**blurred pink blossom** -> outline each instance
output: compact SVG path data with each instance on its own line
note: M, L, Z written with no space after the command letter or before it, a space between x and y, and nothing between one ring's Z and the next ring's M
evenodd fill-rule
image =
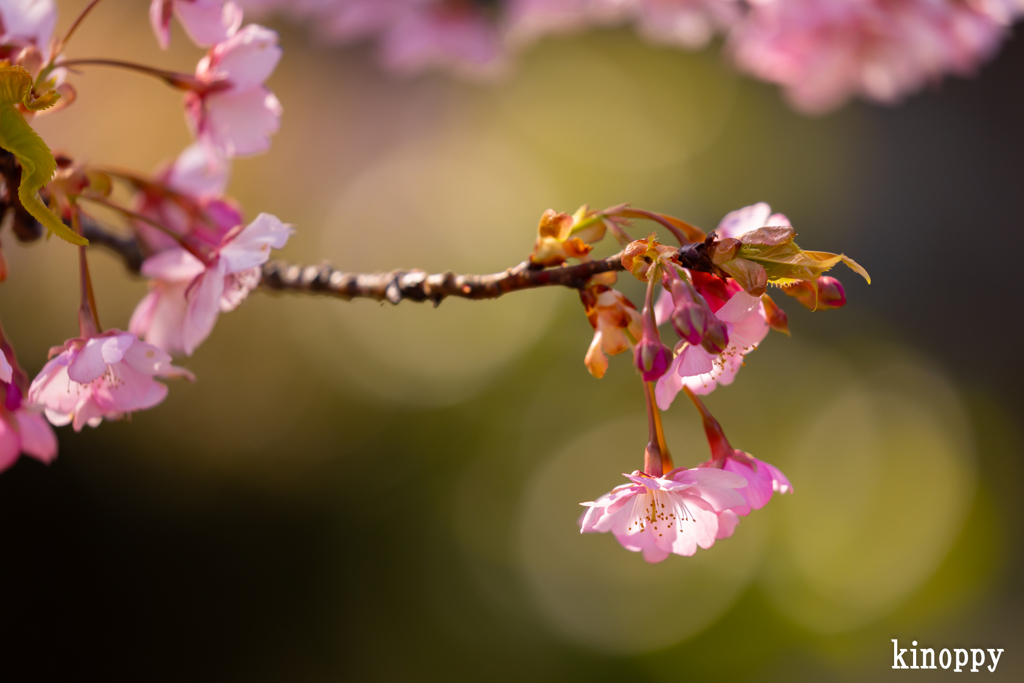
M113 329L94 337L69 339L63 346L51 349L51 359L32 382L28 392L30 402L44 407L46 416L52 424L59 426L71 423L78 432L85 425L98 426L103 419L119 419L128 413L153 407L163 401L167 393L167 387L155 378L192 377L186 370L173 366L169 355L155 346L140 341L132 334Z
M40 408L31 405L23 399L27 378L21 368L15 369L6 357L10 347L0 332L0 346L5 347L0 349L0 473L16 462L21 452L47 464L57 456L57 441L52 429L43 416Z
M233 2L221 0L152 0L150 7L150 20L160 46L165 49L169 46L171 16L175 15L192 41L200 47L207 47L223 41L236 32L241 25L243 14L241 8Z
M877 102L892 103L949 73L968 76L990 57L1007 35L1005 24L1017 3L934 0L760 0L751 3L747 18L734 29L728 41L738 67L760 78L782 85L793 107L806 113L821 113L834 109L853 96L862 96Z
M283 248L291 233L291 227L270 214L262 213L247 226L237 228L226 235L221 245L204 260L183 248L178 247L166 250L146 260L142 268L143 274L151 278L151 290L135 309L129 325L130 331L170 353L190 355L210 334L220 313L234 310L261 281L260 266L268 260L271 248Z
M192 240L214 247L219 245L227 231L243 222L240 208L232 201L224 197L230 170L229 162L213 149L201 143L195 143L183 151L171 164L155 175L160 184L142 188L138 195L136 211L182 237L189 236ZM175 238L144 221L134 221L135 229L150 250L155 252L179 246ZM161 185L172 191L167 193Z
M748 483L740 476L717 468L678 468L661 477L652 477L638 471L626 476L630 483L621 485L594 501L581 504L589 508L579 519L581 532L611 532L623 547L631 551L642 552L645 560L652 563L660 562L672 554L689 556L694 554L698 546L707 549L713 545L719 532L719 513L747 503L738 490Z
M43 54L44 58L49 56L50 42L57 20L57 8L54 0L3 0L0 4L0 46L21 47L35 47ZM0 57L5 58L11 57L11 49L0 49Z
M185 98L186 116L196 138L223 156L232 157L260 153L270 148L270 136L279 129L282 106L274 94L264 85L264 81L272 74L281 56L276 32L257 25L248 25L213 47L197 66L195 79L209 87L204 90L187 92Z

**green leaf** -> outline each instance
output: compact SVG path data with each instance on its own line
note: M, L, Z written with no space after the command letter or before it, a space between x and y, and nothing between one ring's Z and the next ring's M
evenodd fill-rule
M18 189L18 196L25 209L43 225L59 237L73 244L86 245L88 241L68 228L59 217L44 204L37 192L51 180L56 170L56 163L53 155L45 143L34 131L17 108L18 103L23 104L31 110L42 109L52 105L59 97L53 90L36 99L32 97L32 78L26 70L18 66L0 65L0 147L13 154L22 168L21 183Z

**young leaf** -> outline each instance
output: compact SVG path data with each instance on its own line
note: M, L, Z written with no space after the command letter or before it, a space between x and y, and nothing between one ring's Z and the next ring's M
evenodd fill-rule
M26 70L18 66L0 65L0 147L13 154L22 168L21 182L18 191L19 200L28 212L57 236L73 244L86 245L88 241L68 228L40 199L38 191L53 178L56 168L56 163L53 154L24 118L16 106L21 102L33 110L43 109L54 104L59 96L53 90L36 99L31 96L32 78Z

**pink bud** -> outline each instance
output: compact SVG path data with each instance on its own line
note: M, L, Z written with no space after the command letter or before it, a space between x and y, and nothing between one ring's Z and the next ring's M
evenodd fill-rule
M831 309L840 308L846 304L846 299L844 287L838 279L828 276L823 276L818 279L818 303L820 308Z
M658 340L644 335L634 349L635 364L641 372L644 381L655 381L666 373L672 360L672 351Z
M701 342L701 346L709 353L715 355L723 353L728 346L729 336L726 325L713 315L709 322L707 329Z
M703 338L708 328L709 315L705 307L695 304L686 304L681 307L676 307L670 316L670 320L675 331L681 338L694 345L699 344Z

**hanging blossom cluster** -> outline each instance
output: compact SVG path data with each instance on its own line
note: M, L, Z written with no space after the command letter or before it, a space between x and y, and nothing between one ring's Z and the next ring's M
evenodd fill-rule
M804 113L820 113L836 108L853 96L889 104L949 74L969 76L997 50L1010 33L1009 28L1024 12L1024 0L324 0L301 2L290 0L239 0L244 6L264 12L276 12L307 23L323 39L334 42L374 41L386 68L408 73L438 67L485 75L501 72L513 53L544 35L577 31L596 26L633 25L643 38L689 50L705 48L717 34L722 37L729 60L743 72L783 87L791 104Z
M158 405L169 392L163 380L193 376L172 363L172 354L190 355L210 335L220 313L235 309L261 281L261 265L268 261L271 249L285 246L292 228L264 212L247 224L240 206L224 194L233 158L267 151L283 109L265 83L282 57L275 32L254 24L242 26L243 13L235 3L212 0L153 0L150 14L158 42L167 48L175 18L195 45L207 50L192 73L170 72L139 64L101 58L66 59L63 50L99 0L92 1L62 38L54 35L58 9L52 0L1 0L0 9L0 168L4 176L4 213L13 214L13 231L21 241L36 241L47 230L79 248L81 300L78 309L78 336L50 349L50 359L32 381L19 365L12 343L0 332L0 471L12 465L22 453L47 463L57 456L57 441L51 426L72 425L75 431ZM35 117L63 109L75 101L74 77L80 69L94 66L115 67L157 78L183 92L184 117L196 140L171 163L153 174L99 165L50 150L30 125ZM150 279L150 292L139 304L125 330L101 327L86 257L87 232L112 244L130 244L143 259L140 271ZM122 239L96 230L95 206L114 211L122 217L132 237ZM127 188L130 200L117 202L113 191L118 182ZM0 281L7 278L7 267L0 250Z
M590 373L600 379L609 369L609 356L630 352L646 398L649 430L641 468L625 476L628 482L589 503L579 522L582 532L611 532L624 547L655 563L672 554L689 555L733 534L740 519L793 487L777 468L733 447L700 397L732 382L746 359L772 329L789 334L787 316L768 294L769 285L814 311L840 308L847 302L842 284L825 272L842 262L867 279L867 272L845 255L801 249L788 219L762 203L731 212L710 234L675 217L622 204L595 212L584 206L572 215L549 210L541 217L532 251L522 264L493 275L428 274L418 270L371 274L342 273L326 265L302 267L269 261L270 253L286 244L293 229L266 212L247 222L239 205L225 194L232 159L266 151L283 109L265 83L282 57L275 33L259 25L245 25L238 4L216 0L153 0L149 14L159 44L167 47L177 24L205 53L191 74L103 58L66 59L63 49L100 0L93 0L62 37L53 36L57 10L52 0L0 0L0 203L17 239L33 242L49 231L78 248L80 280L77 336L55 346L33 380L19 365L13 345L0 328L0 471L24 454L48 464L59 447L52 426L93 427L160 404L168 394L167 380L194 377L172 358L191 355L210 335L220 314L235 309L257 287L400 303L403 299L439 303L449 295L482 300L544 285L576 288L595 335L583 358ZM183 93L184 115L196 140L170 163L151 174L106 166L52 151L32 128L34 117L64 109L76 99L73 78L81 68L114 67L156 78ZM124 329L101 327L86 254L91 242L114 250L151 285ZM693 468L674 467L660 418L683 391L702 416L711 458ZM354 2L367 26L395 21L411 7L432 17L438 3L376 0L371 4ZM614 286L623 271L647 285L640 309ZM678 5L730 15L731 2L650 3L644 11L679 9ZM629 233L637 220L652 221L671 234L680 246L661 244L654 233L639 239ZM128 236L109 231L92 213L98 207L122 216ZM612 257L593 259L594 245L610 233L623 249ZM480 9L474 3L444 4L452 22ZM518 11L527 12L574 3L523 3ZM125 186L129 200L117 200L116 184ZM0 282L8 276L0 250Z
M733 534L740 518L765 505L775 493L792 492L790 481L777 468L731 446L721 426L698 396L732 383L744 360L773 329L788 334L788 317L766 292L771 284L813 311L841 308L847 300L839 279L823 274L841 261L871 282L865 270L845 255L803 250L794 242L795 231L783 214L773 214L767 204L761 203L729 213L710 235L677 218L622 206L595 213L583 207L573 215L546 212L540 223L531 263L542 268L574 258L587 263L594 243L610 231L622 242L621 266L648 287L641 311L615 288L616 272L603 273L589 279L579 293L595 335L584 359L590 374L601 379L609 368L608 356L630 351L645 392L650 430L641 468L623 476L629 481L589 503L579 521L581 532L611 532L625 549L641 552L648 562L660 562L672 554L689 555ZM674 467L662 426L660 411L668 410L682 390L701 414L710 449L710 459L694 468ZM660 244L653 236L635 241L625 232L631 220L639 218L658 222L678 239L680 248Z

